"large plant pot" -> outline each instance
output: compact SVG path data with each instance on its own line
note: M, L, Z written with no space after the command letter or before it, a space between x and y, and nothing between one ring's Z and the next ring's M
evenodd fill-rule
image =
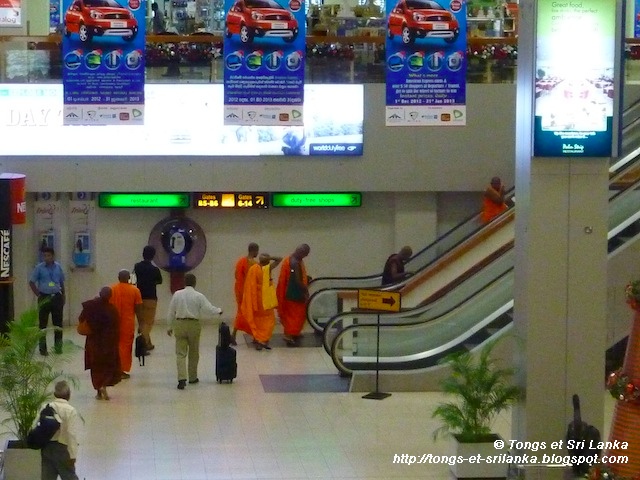
M21 443L15 440L8 440L4 454L4 466L3 470L4 476L4 480L36 480L41 478L41 460L40 451L22 447Z
M492 439L478 443L461 443L454 435L454 455L466 459L464 462L452 462L451 469L452 473L459 479L481 478L507 478L508 463L503 461L499 463L498 462L488 463L484 461L477 463L472 463L467 459L480 457L484 460L490 457L497 457L508 452L508 447L503 440L503 448L497 449L494 443L497 440L502 440L499 435L492 435Z

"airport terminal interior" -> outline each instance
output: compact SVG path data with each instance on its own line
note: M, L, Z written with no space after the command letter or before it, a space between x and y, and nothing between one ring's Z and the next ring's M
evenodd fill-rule
M78 478L89 480L152 480L319 479L366 480L404 479L453 480L447 464L393 464L394 455L452 455L449 440L433 440L432 435L439 422L431 417L432 408L444 398L440 393L398 392L383 400L362 399L363 393L346 393L346 379L340 378L322 347L287 348L281 338L274 338L272 351L257 351L244 340L238 342L238 378L231 384L216 384L214 369L214 351L218 333L216 323L207 323L203 331L198 385L188 385L184 391L177 390L173 339L166 335L166 324L155 325L152 336L156 347L141 368L135 359L130 378L108 389L111 401L97 401L87 372L83 371L83 353L79 351L69 365L69 371L78 377L80 384L72 393L71 402L84 418L77 464ZM496 432L510 439L511 412L505 412L496 420ZM73 328L66 328L65 335L81 346L85 340ZM607 393L606 406L605 439L614 402ZM305 338L311 343L314 333L305 330ZM276 326L276 337L281 333L281 326Z
M445 398L437 384L448 371L437 364L449 353L479 349L487 340L514 334L514 302L525 305L522 326L537 328L537 356L511 355L537 383L528 386L527 414L503 410L492 428L509 443L525 417L541 420L524 427L563 438L571 413L571 388L584 390L586 419L601 428L602 440L608 439L616 402L600 383L604 356L580 348L610 348L626 337L634 315L625 302L625 284L636 277L640 246L640 50L635 39L622 46L624 90L618 98L620 149L615 158L531 160L535 173L518 171L519 136L518 32L523 33L517 3L476 1L467 18L466 124L462 127L389 127L385 122L385 31L380 2L310 2L305 72L305 113L319 132L329 131L356 154L314 154L303 127L223 125L223 1L162 1L170 36L146 36L144 126L63 126L61 25L51 29L48 17L18 35L0 28L0 136L6 140L0 153L0 171L26 174L26 224L13 226L13 294L17 313L36 305L27 283L43 242L52 244L68 278L63 334L82 348L85 339L75 331L81 303L116 281L117 272L138 262L144 245L159 241L159 232L177 218L197 227L188 267L198 277L198 289L225 312L220 319L204 321L198 382L178 390L174 340L167 335L166 312L171 295L166 250L158 260L163 270L151 351L142 367L135 358L130 377L109 388L110 401L96 399L80 348L63 368L77 378L70 401L83 417L76 472L82 480L393 479L453 480L448 463L429 458L422 464L403 463L408 457L453 456L450 439L432 437L440 423L431 414ZM238 333L238 377L230 384L216 382L214 366L219 320L232 324L236 307L232 285L234 263L254 240L263 252L286 257L302 242L312 246L305 265L316 280L299 348L287 347L278 323L269 350L257 350L249 337ZM414 275L393 287L402 297L402 310L390 312L362 312L356 290L379 289L381 265L404 245L412 245L414 256L405 267ZM568 98L612 104L612 77L588 83L561 83L553 76L531 71L528 95L545 107ZM357 196L359 204L334 208L224 207L210 199L246 195L264 200L290 192ZM190 198L186 208L115 208L99 205L99 194L106 193L176 193ZM494 174L503 178L510 207L489 224L479 220L483 191ZM392 394L381 400L362 398L375 389L376 361L383 369L379 390ZM505 476L520 480L518 465L505 464ZM530 208L529 182L536 187L537 210ZM527 480L548 480L543 470L526 474ZM530 241L531 260L518 248ZM523 232L543 224L532 239ZM555 289L545 298L537 298L546 288ZM0 445L12 436L0 433ZM36 11L50 3L38 0ZM549 251L532 251L543 243Z

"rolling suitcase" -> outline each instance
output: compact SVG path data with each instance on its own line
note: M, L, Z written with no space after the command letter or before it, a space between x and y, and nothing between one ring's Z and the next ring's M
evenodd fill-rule
M228 382L232 383L234 378L236 378L237 373L236 350L232 347L229 346L225 348L219 345L216 348L216 363L215 367L216 375L216 379L218 383Z

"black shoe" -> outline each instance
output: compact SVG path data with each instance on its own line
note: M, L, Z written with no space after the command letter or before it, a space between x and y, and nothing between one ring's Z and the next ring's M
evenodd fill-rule
M269 343L260 343L262 342L258 343L258 345L262 348L266 349L267 350L271 350L271 347L267 344Z
M62 347L55 347L54 349L54 353L57 354L62 354Z
M182 390L184 390L186 385L186 380L179 380L177 387L177 389Z
M199 383L199 379L197 378L193 380L189 380L189 382L187 383L191 384L195 384Z
M46 349L42 350L41 348L40 353L40 355L44 356L48 356L48 351Z

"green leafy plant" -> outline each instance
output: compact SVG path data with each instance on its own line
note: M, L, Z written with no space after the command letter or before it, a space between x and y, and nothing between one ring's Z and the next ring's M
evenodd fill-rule
M8 332L0 336L0 408L9 415L2 423L24 446L27 435L40 411L43 404L52 398L53 382L64 379L70 381L73 385L77 384L76 378L65 373L59 366L70 359L73 352L81 348L68 340L63 342L62 353L45 357L36 356L40 338L48 332L39 328L37 310L28 310L8 324Z
M444 379L441 384L443 392L455 397L454 401L439 404L431 417L440 419L444 424L433 433L434 440L442 435L453 435L462 443L483 441L492 437L491 427L497 415L514 404L521 398L522 390L510 382L515 371L511 368L501 368L492 353L497 341L486 343L477 356L470 352L455 353L442 359L452 370L452 374Z

